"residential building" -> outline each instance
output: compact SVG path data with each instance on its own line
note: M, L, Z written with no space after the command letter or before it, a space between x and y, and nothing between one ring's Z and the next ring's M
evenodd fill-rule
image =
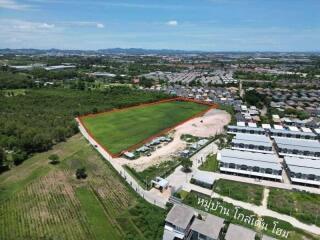
M276 144L276 148L280 156L287 156L302 157L307 158L320 159L320 145L319 141L315 140L298 139L294 138L274 137L275 142Z
M195 211L191 208L186 207L181 205L174 205L173 207L168 214L165 220L165 226L164 231L163 240L184 239L186 238L189 232L190 228L190 227L195 217Z
M269 132L270 136L273 137L283 137L292 138L296 138L301 139L299 138L306 139L312 139L314 140L318 138L318 136L312 132L302 132L298 130L299 131L293 131L282 129L270 129Z
M232 134L241 133L256 134L260 134L264 135L266 133L265 130L265 129L258 127L253 127L241 126L237 126L229 125L228 128L228 133Z
M232 147L232 149L241 150L245 150L255 152L268 153L272 153L272 143L269 137L268 137L264 135L253 134L249 134L237 133L233 139L231 143Z
M197 171L196 173L192 175L191 183L202 186L206 188L212 189L214 182L215 179L214 178L212 174L213 173L202 171Z
M190 239L193 240L217 240L219 239L221 230L224 226L224 219L210 214L207 214L209 215L203 217L203 219L201 219L195 218L194 221L191 226L191 234Z
M284 157L286 169L292 183L301 185L308 185L320 187L320 160L315 160L303 158L291 157L286 157L288 156Z
M276 240L276 239L266 235L263 235L262 239L260 240Z
M217 155L217 159L220 163L220 172L237 175L241 175L251 177L269 179L271 180L282 181L282 169L281 165L278 160L277 156L274 154L267 154L227 149L222 149Z
M218 240L220 236L221 231L224 226L224 219L210 214L200 215L192 208L190 207L175 204L168 214L165 223L165 227L164 231L163 240L175 240L179 239L192 240Z
M225 240L255 240L256 232L247 228L238 225L232 224L230 224L228 228L227 232L225 236Z

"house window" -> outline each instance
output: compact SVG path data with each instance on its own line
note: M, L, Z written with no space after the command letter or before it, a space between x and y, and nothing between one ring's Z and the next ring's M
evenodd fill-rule
M234 163L230 163L229 166L229 168L235 169L235 165L236 166Z
M245 165L241 165L240 169L243 170L247 170L249 168Z
M260 170L260 168L256 166L254 167L253 168L254 173L255 172L259 172Z
M264 171L268 174L272 174L273 172L273 170L269 168L268 168Z
M311 174L308 175L308 180L315 180L315 175Z

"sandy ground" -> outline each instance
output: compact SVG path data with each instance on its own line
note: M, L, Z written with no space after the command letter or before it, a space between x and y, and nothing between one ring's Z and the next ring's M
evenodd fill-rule
M132 167L138 171L142 171L147 168L154 165L158 164L164 161L171 160L173 156L186 147L186 142L182 141L180 138L182 134L190 134L194 136L205 137L215 136L214 135L223 131L223 127L228 124L231 118L227 112L216 109L212 109L202 116L191 120L179 126L170 132L171 136L173 137L173 141L166 145L165 145L153 152L151 156L144 156L132 161L124 158L119 158L117 159L121 165L126 164L131 167Z

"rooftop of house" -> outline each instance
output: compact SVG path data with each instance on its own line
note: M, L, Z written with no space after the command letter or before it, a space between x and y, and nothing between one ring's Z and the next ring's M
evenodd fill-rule
M266 235L263 235L262 240L276 240L276 239Z
M174 205L173 207L168 214L165 221L170 223L180 228L185 229L187 228L195 214L194 209L179 205Z
M224 226L224 219L219 217L217 217L209 214L204 218L206 219L201 220L196 218L192 224L191 229L210 238L217 239L218 239L221 230Z
M213 184L215 179L214 178L212 174L212 173L204 171L198 171L191 177L194 179L197 181L198 181L209 184L210 185L212 185Z
M240 225L230 224L228 228L227 232L225 236L225 240L246 239L244 240L254 240L255 238L256 233L254 231L244 227L238 226Z
M279 148L283 148L295 150L304 151L316 152L320 152L320 145L319 141L315 140L310 140L293 138L279 137L274 137L274 139L276 143Z
M278 240L272 237L266 236L268 235L263 235L261 240Z

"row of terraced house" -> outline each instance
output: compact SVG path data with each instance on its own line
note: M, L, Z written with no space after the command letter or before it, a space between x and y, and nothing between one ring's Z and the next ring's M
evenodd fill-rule
M229 174L238 175L256 178L260 178L283 182L283 173L287 173L291 183L310 186L320 187L320 144L319 140L320 133L318 129L313 129L309 131L292 131L291 129L271 128L271 126L251 127L242 124L235 126L228 126L228 133L234 135L229 149L224 149L219 152L217 158L219 162L221 172Z

